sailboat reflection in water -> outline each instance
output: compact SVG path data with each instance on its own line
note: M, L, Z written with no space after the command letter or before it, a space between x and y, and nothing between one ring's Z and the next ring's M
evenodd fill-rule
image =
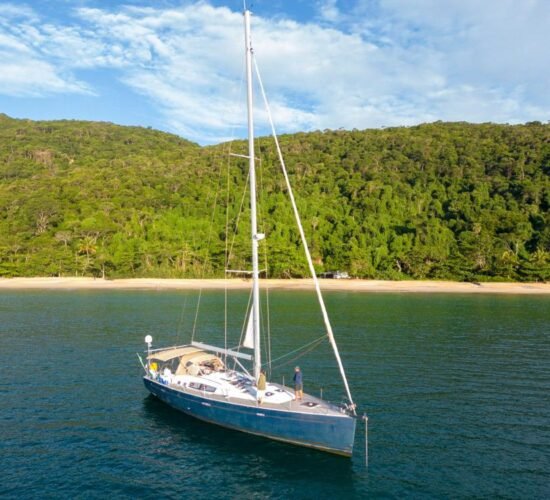
M256 184L252 105L252 75L253 51L250 39L250 11L244 10L248 121L248 153L250 192L252 267L252 301L242 348L254 350L250 354L237 349L222 348L194 341L188 345L151 350L152 337L145 337L148 348L144 380L147 389L158 398L174 408L202 420L228 428L281 441L347 456L352 454L356 424L356 412L313 265L276 135L273 134L288 192L302 240L326 329L326 335L331 343L342 378L348 402L339 406L307 394L297 400L293 389L267 381L260 403L257 384L262 368L260 341L260 301L258 251L259 243L265 236L257 231L256 210ZM267 107L267 113L271 121L271 115ZM250 372L245 366L251 366Z

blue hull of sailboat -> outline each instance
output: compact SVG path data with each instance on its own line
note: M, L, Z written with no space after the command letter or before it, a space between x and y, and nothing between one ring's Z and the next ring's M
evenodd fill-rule
M161 400L176 409L199 419L225 427L277 440L321 450L346 456L351 456L354 440L356 419L345 415L340 416L271 409L263 406L256 407L205 398L173 389L156 381L144 377L144 383L147 389Z

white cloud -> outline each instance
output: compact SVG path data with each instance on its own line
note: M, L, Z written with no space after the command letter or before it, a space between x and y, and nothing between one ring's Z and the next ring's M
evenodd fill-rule
M20 59L8 61L0 51L0 70L2 77L0 80L0 93L15 96L38 96L43 94L43 92L89 92L89 90L81 84L77 82L72 82L66 79L59 77L51 66L42 61L29 58L25 61L31 68L24 67L20 63Z
M323 0L318 3L319 13L322 20L328 21L333 23L338 22L341 18L341 14L337 6L337 0Z
M0 93L13 96L40 96L53 93L91 93L92 91L86 83L78 81L64 65L51 58L47 48L52 45L58 47L69 40L59 38L62 31L41 26L35 13L29 7L18 7L8 4L0 6L0 58Z
M409 125L425 121L450 120L512 122L549 119L550 66L546 40L546 25L550 15L550 3L540 0L488 0L481 2L470 0L419 0L413 3L408 0L358 0L339 10L337 0L318 0L318 24L253 16L253 42L278 128L281 132L330 128L362 128L389 125ZM44 22L33 10L7 4L0 7L0 67L3 71L0 92L11 95L39 95L64 92L91 93L91 85L76 78L80 70L108 69L113 77L152 102L163 116L167 128L199 142L216 142L245 124L238 93L243 64L242 15L225 8L216 8L201 2L169 8L149 7L82 8L74 10L72 22ZM265 114L259 114L258 123L265 125Z
M534 119L547 120L550 109L550 97L547 91L550 84L550 58L547 48L548 19L550 19L550 3L544 0L528 0L521 2L510 0L498 0L480 2L476 0L420 0L413 2L406 0L381 0L373 22L371 1L360 0L347 24L356 32L369 39L375 34L380 39L382 52L387 56L391 49L399 48L400 56L395 59L387 58L387 62L398 69L409 60L416 58L417 78L429 68L438 78L449 96L464 100L464 105L444 100L426 101L425 105L438 109L438 119L460 119L472 121L501 121L516 122ZM426 96L436 96L437 88L427 85ZM406 86L408 80L398 79L398 85ZM471 87L470 93L457 90ZM370 14L367 22L365 15ZM474 101L478 104L469 106Z
M123 46L125 57L133 63L122 71L121 80L135 91L146 96L153 101L169 125L170 129L190 139L202 142L215 142L236 126L236 119L243 120L243 113L236 114L236 100L234 95L235 81L240 72L241 50L240 29L243 17L226 9L214 9L204 3L191 8L185 7L164 10L135 8L126 10L125 14L107 15L96 10L80 10L80 15L92 23L96 33Z
M37 19L34 12L31 8L24 5L17 5L9 3L0 4L0 19L24 19L36 21Z
M45 93L62 93L66 92L87 93L92 92L85 83L77 81L70 75L65 75L53 64L41 58L28 46L19 40L4 34L0 34L0 90L1 94L16 96L39 96Z

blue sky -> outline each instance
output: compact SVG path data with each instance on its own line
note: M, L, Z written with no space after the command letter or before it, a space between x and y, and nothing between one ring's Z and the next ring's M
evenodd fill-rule
M269 97L278 133L343 128L358 129L417 124L436 120L511 123L550 120L550 55L547 32L550 26L550 2L546 0L257 0L249 2L253 15L253 40L257 61ZM16 118L101 120L127 125L147 126L174 133L204 145L245 135L242 39L242 0L155 0L110 1L106 0L39 0L0 3L0 111ZM258 133L266 133L265 113L258 112Z

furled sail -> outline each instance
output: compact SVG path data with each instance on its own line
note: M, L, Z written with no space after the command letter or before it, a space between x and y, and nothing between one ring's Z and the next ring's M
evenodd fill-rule
M249 314L246 329L244 340L241 346L252 349L254 348L254 339L253 318L253 314L252 309Z

